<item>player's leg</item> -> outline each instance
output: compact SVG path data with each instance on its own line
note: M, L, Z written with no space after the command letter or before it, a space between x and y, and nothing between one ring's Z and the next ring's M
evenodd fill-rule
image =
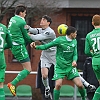
M0 82L0 100L5 100L5 93L3 88L3 84L4 83Z
M77 86L82 98L82 100L86 100L85 97L85 89L79 76L79 74L76 68L72 68L69 73L68 79L72 80L75 84Z
M54 100L59 100L60 93L60 89L62 85L62 80L64 79L58 79L57 81L56 79L55 86L53 94Z
M62 85L63 78L65 77L66 73L66 68L64 69L59 68L56 64L54 68L57 70L54 70L54 73L53 80L55 80L55 87L53 92L53 96L54 100L59 100L60 93L60 89Z
M86 100L85 97L85 89L80 79L80 77L77 77L73 79L73 81L76 85L77 86L82 98L82 100Z
M5 73L6 65L5 64L2 66L0 66L0 100L5 100L5 93L3 88L3 84L5 80Z
M93 65L93 69L99 82L100 85L100 66L100 65ZM100 100L100 86L96 89L94 96L92 100Z
M81 80L85 87L88 88L92 91L96 90L96 87L95 86L90 84L79 74Z
M16 95L16 91L15 93L16 89L15 91L16 88L15 87L19 81L20 81L27 77L27 76L30 72L31 70L31 66L29 56L26 49L24 45L20 45L22 46L15 46L11 49L14 49L12 50L14 55L18 61L22 64L23 68L23 69L16 77L13 81L7 84L7 85L9 88L11 92L15 97Z
M43 84L45 87L45 97L48 98L50 97L50 89L49 82L48 73L51 66L52 65L48 62L45 61L47 60L42 59L41 62L41 68L42 80Z

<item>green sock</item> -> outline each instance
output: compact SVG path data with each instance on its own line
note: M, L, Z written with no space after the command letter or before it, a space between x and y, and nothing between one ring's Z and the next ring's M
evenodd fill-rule
M94 96L92 100L100 100L100 85L95 92Z
M80 92L82 99L82 100L86 100L85 97L85 88L78 88L79 93Z
M0 100L5 100L5 93L3 88L0 88Z
M60 90L58 90L54 89L53 93L54 97L54 100L59 100Z
M27 77L30 72L27 70L25 69L21 71L17 76L11 83L11 85L12 83L15 87L17 83Z

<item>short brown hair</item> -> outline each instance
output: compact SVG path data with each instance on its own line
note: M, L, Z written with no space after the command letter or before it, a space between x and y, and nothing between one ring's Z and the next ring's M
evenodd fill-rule
M21 4L19 5L17 5L15 9L15 14L18 15L19 15L20 12L24 12L26 10L26 6L25 6Z
M97 14L92 17L92 22L93 22L95 26L99 26L100 24L100 15Z

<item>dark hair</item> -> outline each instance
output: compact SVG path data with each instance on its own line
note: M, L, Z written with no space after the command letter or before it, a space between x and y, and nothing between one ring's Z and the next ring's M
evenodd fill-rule
M17 6L16 6L15 10L15 14L18 15L19 15L20 12L24 12L26 9L27 8L23 5L19 5Z
M75 33L77 30L75 27L69 26L67 30L66 34L69 35L72 33Z
M45 15L41 17L47 20L48 23L49 21L51 25L52 21L51 17L47 16L49 15ZM49 24L49 26L50 26L50 25Z

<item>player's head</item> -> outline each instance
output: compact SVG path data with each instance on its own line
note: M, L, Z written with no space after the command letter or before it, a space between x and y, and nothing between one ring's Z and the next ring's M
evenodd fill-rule
M47 21L47 22L51 23L49 25L49 27L52 22L52 20L50 16L46 15L42 16L42 18L46 19Z
M15 9L15 13L16 15L20 15L21 17L25 17L26 15L26 7L23 5L18 5Z
M70 37L71 39L75 39L77 35L77 29L75 27L69 26L67 30L66 35Z
M92 25L95 26L100 26L100 15L97 14L93 16L92 19Z

